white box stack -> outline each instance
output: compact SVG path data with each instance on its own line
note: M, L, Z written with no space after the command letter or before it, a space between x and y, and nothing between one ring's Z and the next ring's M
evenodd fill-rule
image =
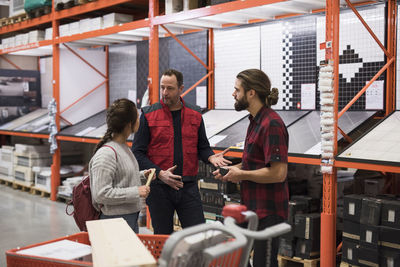
M22 34L22 45L27 45L29 42L29 33L24 33L26 34Z
M64 25L60 25L59 28L59 33L60 37L67 36L71 35L70 34L69 24L62 24Z
M71 35L79 34L80 32L80 25L79 21L75 21L77 22L73 22L69 24L69 30Z
M111 13L103 16L103 28L106 28L121 24L122 24L133 21L133 16L131 15L116 13Z
M72 191L74 186L83 180L82 179L86 176L74 176L76 177L72 177L68 178L61 183L63 184L58 187L58 195L60 195L62 197L70 198L72 195Z
M15 46L19 46L23 44L23 34L19 34L15 36Z
M35 176L34 188L39 189L49 193L51 192L51 167L40 167L36 166L32 168Z
M15 144L14 161L14 176L16 180L26 186L31 186L34 182L34 174L32 169L34 166L45 167L49 167L52 162L52 157L49 151L49 146L43 145L33 145Z
M35 31L30 31L29 34L29 43L33 43L38 42L44 40L45 36L45 31L39 30L33 30Z
M52 38L52 28L46 28L45 31L45 40L51 40Z
M91 27L91 19L83 19L79 21L80 34L81 33L82 33L90 31Z
M2 146L0 150L0 175L1 179L11 182L15 181L14 180L14 147L10 146Z
M91 19L91 29L90 29L91 31L98 30L99 30L103 28L103 17L96 17Z

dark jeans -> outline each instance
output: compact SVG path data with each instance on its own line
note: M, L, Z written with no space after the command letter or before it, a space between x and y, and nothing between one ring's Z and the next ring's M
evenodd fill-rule
M279 246L279 237L267 240L254 240L254 244L253 267L265 267L267 266L278 267L277 257ZM284 221L280 216L274 215L270 215L259 220L258 230L262 230L266 228L280 223Z
M100 218L101 219L122 218L125 219L129 225L135 233L139 233L138 222L139 211L135 213L122 215L105 215L101 213Z
M201 199L198 187L196 182L185 182L184 187L178 190L174 190L170 186L163 184L152 184L150 193L146 200L147 205L148 205L154 230L154 234L171 234L173 231L173 221L174 211L176 211L182 226L184 228L200 224L205 222Z

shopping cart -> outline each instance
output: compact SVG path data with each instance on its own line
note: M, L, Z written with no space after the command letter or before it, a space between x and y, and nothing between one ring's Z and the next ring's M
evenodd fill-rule
M229 205L224 207L223 214L226 217L223 223L203 224L187 228L169 235L137 235L152 254L158 261L159 267L246 267L254 239L266 239L275 237L290 231L290 225L284 223L273 226L261 231L256 231L258 224L258 219L256 214L251 211L246 211L245 206L235 205ZM82 232L76 234L37 244L22 248L8 250L6 253L7 267L35 267L88 266L93 266L92 262L88 262L75 260L64 260L19 254L17 251L66 239L77 242L90 245L89 237L87 232ZM241 228L235 223L241 223L245 221L249 222L247 228Z
M241 205L229 205L224 207L223 214L225 218L224 225L215 223L213 224L204 224L188 228L172 234L165 244L158 262L160 267L225 267L243 267L247 266L254 239L263 240L273 238L288 232L292 229L289 224L283 223L267 228L261 231L256 231L258 224L258 219L257 214L251 211L247 211L245 206ZM235 223L244 223L246 220L248 223L247 228L242 228Z
M69 240L88 245L90 245L89 237L87 232L81 232L76 234L75 234L48 241L25 247L21 248L13 249L6 251L6 257L7 267L61 267L84 266L93 266L93 263L88 261L72 260L63 260L36 256L26 255L18 253L18 251L43 245L63 240ZM157 260L160 255L163 248L164 242L168 239L169 235L148 235L138 234L139 238L142 242L148 249Z

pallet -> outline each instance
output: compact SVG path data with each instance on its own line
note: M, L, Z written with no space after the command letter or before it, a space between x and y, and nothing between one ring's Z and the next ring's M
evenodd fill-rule
M71 197L67 197L62 195L57 194L57 201L59 201L65 203L69 203L72 199Z
M11 17L5 18L0 19L0 27L9 25L21 22L26 20L29 19L29 18L28 14L25 13L23 14Z
M12 187L14 189L18 189L22 191L29 192L31 188L31 183L27 182L18 181L14 181Z
M304 267L315 267L319 266L319 263L320 259L303 259L296 257L291 258L286 256L278 255L278 266L281 267L289 267L291 262L292 264L293 262L303 264Z
M36 187L31 187L30 192L31 194L36 195L40 195L42 197L49 198L50 196L50 192L44 190Z
M0 177L0 184L3 184L7 186L12 186L13 185L13 181L11 181L7 180L2 177Z
M340 265L340 267L358 267L360 266L356 265L349 264L345 262L341 262Z

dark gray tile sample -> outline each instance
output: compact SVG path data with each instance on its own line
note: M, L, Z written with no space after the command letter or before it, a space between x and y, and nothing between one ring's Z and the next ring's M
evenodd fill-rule
M188 89L200 79L207 74L207 70L175 40L169 37L169 67L177 69L183 73L184 81L184 91ZM197 56L207 65L207 50L208 52L207 40L208 40L206 31L201 31L201 32L189 34L181 35L176 37L181 41ZM196 104L196 93L195 89L184 97L184 100L192 104ZM207 86L207 79L198 85L199 86Z
M122 98L128 98L128 90L136 90L137 83L136 79L137 75L136 70L137 66L136 62L137 54L136 45L135 44L131 45L118 45L110 46L109 53L109 73L110 83L109 81L110 89L110 104L117 99Z
M237 122L226 129L217 134L222 135L227 135L222 141L217 144L217 147L223 148L232 146L244 141L247 133L247 130L249 123L248 115L246 117ZM310 111L284 111L278 110L280 111L276 111L280 116L287 127L288 127L297 120L309 112Z
M88 127L92 127L96 128L99 127L105 123L106 119L106 110L103 111L98 113L94 115L75 125L69 127L63 130L59 133L61 135L74 136L80 132L88 128Z

